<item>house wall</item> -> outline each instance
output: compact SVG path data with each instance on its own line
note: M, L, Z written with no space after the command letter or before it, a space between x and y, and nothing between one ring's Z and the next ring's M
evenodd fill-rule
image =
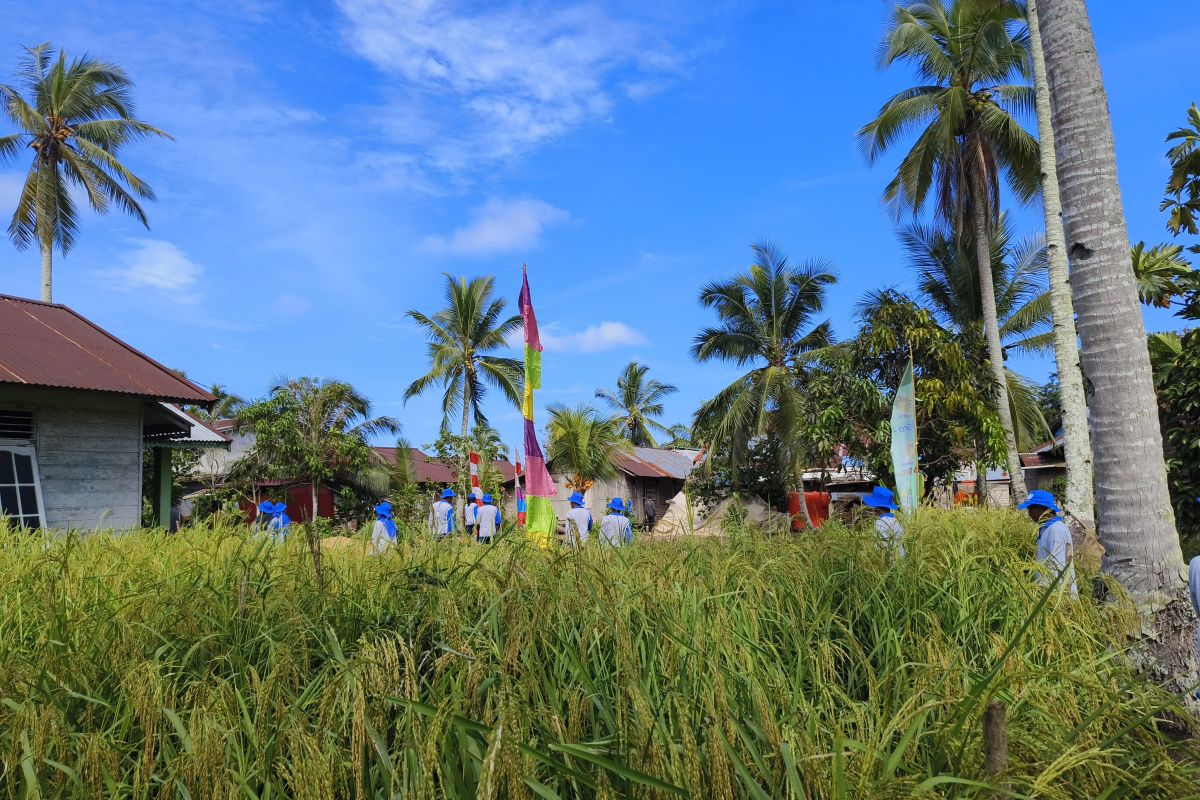
M141 515L142 424L142 399L82 391L54 390L7 386L0 389L0 407L34 410L36 418L36 454L40 478L44 520L47 528L90 530L101 528L125 529L139 526Z

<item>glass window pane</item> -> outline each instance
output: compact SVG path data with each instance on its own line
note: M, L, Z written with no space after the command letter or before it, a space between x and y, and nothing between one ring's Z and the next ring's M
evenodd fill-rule
M0 450L0 484L10 484L15 482L14 470L12 460L13 457L11 452L6 450Z
M35 516L28 517L23 517L23 524L27 527L31 529L37 529L40 527L39 522L39 518Z
M31 485L27 486L22 486L18 487L21 509L21 513L25 515L34 514L38 512L36 497L35 487Z
M34 484L34 478L32 466L32 457L28 455L13 454L16 466L17 483Z
M6 515L15 516L19 515L17 500L17 489L13 486L0 486L0 508Z

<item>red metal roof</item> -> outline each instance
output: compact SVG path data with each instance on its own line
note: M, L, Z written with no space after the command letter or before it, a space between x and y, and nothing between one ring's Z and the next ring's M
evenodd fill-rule
M433 458L416 448L409 448L408 452L410 463L413 467L417 483L452 483L454 479L454 473L451 467ZM511 482L515 476L515 466L507 461L496 461L492 464L501 473L503 483ZM396 463L397 448L391 447L376 447L372 449L391 465Z
M0 294L0 383L120 393L168 401L209 405L216 400L211 394L121 341L65 306L38 302Z

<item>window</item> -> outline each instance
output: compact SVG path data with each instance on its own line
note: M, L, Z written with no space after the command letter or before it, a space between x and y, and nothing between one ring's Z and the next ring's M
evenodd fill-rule
M0 447L0 510L12 523L29 528L38 528L42 527L41 496L35 453L32 447Z
M0 409L0 441L14 442L18 441L32 443L34 439L35 423L33 411L6 409Z

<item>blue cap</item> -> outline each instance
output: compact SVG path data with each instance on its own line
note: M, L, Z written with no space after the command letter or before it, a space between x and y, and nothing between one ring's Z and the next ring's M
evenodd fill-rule
M272 501L268 500L264 500L259 504L258 509L260 513L269 514L274 513L274 505Z
M283 514L286 510L286 506L284 502L281 502L274 504L273 513L278 514Z
M864 505L873 508L881 508L891 510L897 510L898 507L894 500L894 495L892 491L882 486L875 486L871 493L865 496L862 501Z
M584 497L580 492L575 492L569 496L568 501L572 504L583 506L584 504Z
M448 499L456 497L455 492L450 488L446 488L441 495L441 499Z
M482 501L484 505L489 505L493 503L493 497L489 494L484 494L482 497Z
M1025 510L1032 506L1042 507L1050 510L1057 514L1060 510L1056 503L1054 496L1050 492L1043 490L1037 490L1030 492L1026 500L1018 505L1018 509Z
M374 513L378 516L390 517L392 514L392 508L390 502L383 501L374 508Z
M623 501L619 498L614 498L609 502L608 507L611 511L622 512L625 510Z

